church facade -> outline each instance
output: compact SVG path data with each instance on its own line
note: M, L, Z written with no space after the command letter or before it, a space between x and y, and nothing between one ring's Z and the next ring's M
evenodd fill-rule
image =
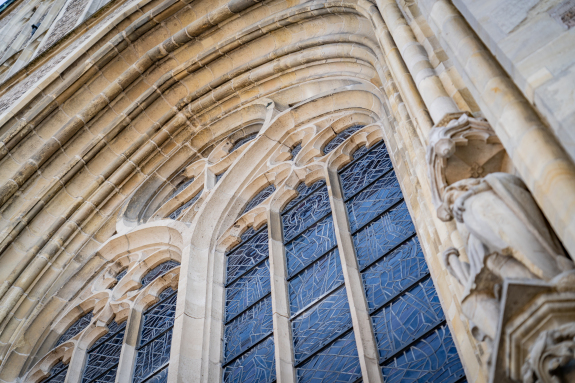
M63 0L8 0L0 5L0 383L326 382L413 383L554 383L575 381L575 15L574 0Z

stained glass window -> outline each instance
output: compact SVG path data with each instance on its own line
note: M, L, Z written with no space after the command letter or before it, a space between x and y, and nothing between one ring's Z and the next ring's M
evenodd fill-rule
M137 349L137 353L134 372L133 382L137 383L145 381L164 382L167 380L168 365L170 357L170 353L177 298L177 292L169 288L160 293L158 302L144 312L143 317L139 343Z
M65 380L68 368L68 365L63 363L62 361L59 361L52 367L50 371L50 375L45 379L40 382L42 383L63 383Z
M302 143L300 142L291 149L292 160L294 160L301 150L302 148Z
M241 236L242 242L229 252L226 256L226 291L225 312L223 381L232 383L251 382L273 382L275 378L275 360L273 336L272 305L270 282L270 268L268 256L268 236L267 225L257 230L249 228Z
M339 133L326 144L323 151L325 155L327 154L337 147L354 133L364 127L360 125L356 125L348 128L343 131Z
M81 317L77 320L62 334L58 340L56 345L59 345L67 341L72 338L78 334L88 326L92 319L93 313L91 311Z
M116 275L115 279L118 281L120 281L127 273L128 269L127 268L123 270Z
M146 274L144 276L141 281L142 288L148 285L157 278L172 269L180 265L180 263L172 260L160 264L151 270Z
M87 352L87 357L82 383L103 382L114 382L116 374L125 333L126 323L125 321L120 324L113 321L108 326L109 332L98 340Z
M290 304L291 320L297 376L299 382L354 382L361 377L358 354L353 335L351 317L336 240L333 220L327 188L325 182L321 181L309 186L302 183L297 187L298 196L285 207L281 214L288 272L288 288Z
M275 185L271 184L273 185L269 185L258 193L257 195L253 197L247 205L246 205L241 214L243 214L248 211L249 211L258 205L266 199L276 190Z
M383 375L385 383L406 382L439 382L452 383L464 378L463 370L449 330L445 324L445 318L416 234L414 226L405 203L384 143L380 143L369 149L361 148L354 153L354 160L339 172L350 228L379 352Z
M176 220L182 213L184 211L194 204L201 196L203 191L203 189L202 189L193 197L188 201L173 212L169 215L169 218Z
M238 149L238 148L242 146L248 142L256 138L257 137L257 133L252 133L237 140L229 151L229 153L231 153Z

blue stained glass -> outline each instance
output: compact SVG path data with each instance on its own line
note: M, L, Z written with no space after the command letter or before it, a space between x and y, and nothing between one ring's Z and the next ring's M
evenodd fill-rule
M256 230L251 226L250 226L242 233L240 237L242 242L247 240L253 236L256 232Z
M270 276L269 261L266 260L244 275L226 288L226 321L230 320L238 314L270 292Z
M318 383L322 382L329 383L348 383L356 382L361 376L361 370L353 331L337 340L325 349L315 355L307 362L297 369L298 382L303 383Z
M92 319L93 313L91 311L81 317L68 328L60 337L57 342L56 346L57 346L69 340L78 334L82 331L88 326Z
M339 133L331 140L325 145L323 152L327 154L333 150L348 138L354 133L364 127L360 125L356 125L348 128L343 131Z
M372 316L372 321L381 359L387 359L442 322L445 318L435 289L431 280L428 278L410 289Z
M297 317L292 321L293 337L296 363L301 361L308 356L350 328L352 324L350 311L345 288L342 288L329 295L320 302Z
M407 350L391 360L382 367L383 376L386 383L421 383L427 382L440 383L452 383L465 376L462 365L459 359L453 339L447 326L442 326L424 338L417 342Z
M394 173L391 172L379 179L373 184L365 188L346 203L346 207L350 223L352 233L375 218L396 203L403 199L402 193Z
M167 366L161 370L154 373L155 374L151 376L147 378L146 377L145 383L167 383L168 379L168 370Z
M153 269L148 272L141 280L142 288L148 285L157 278L172 269L180 265L181 264L175 261L171 260L161 264L157 266Z
M353 235L353 241L355 246L359 267L363 268L387 253L415 233L415 228L404 201L396 207L392 209Z
M392 164L387 151L383 143L373 147L367 155L352 163L340 171L340 178L345 198L348 198L372 182L387 171L392 169Z
M226 173L225 171L221 173L216 175L215 180L216 185L224 175Z
M285 206L282 211L282 214L291 208L316 190L320 188L325 186L325 180L319 180L314 183L308 187L303 181L299 183L296 189L298 195Z
M362 276L368 304L370 310L374 310L387 302L399 293L428 274L428 268L423 255L419 246L418 240L414 237L394 251L362 272Z
M142 329L139 345L143 345L171 327L173 326L175 315L177 296L174 290L168 287L160 296L160 301L148 309L146 311L143 316Z
M356 160L358 159L370 150L371 149L368 149L366 145L363 145L355 150L353 153L353 159Z
M107 334L104 341L99 343L98 342L88 352L87 359L82 382L94 382L103 375L111 374L111 370L116 368L119 361L125 330L126 322L121 324L116 326L120 328L117 332ZM108 325L108 327L117 327Z
M173 330L170 329L147 344L139 349L137 354L133 382L140 382L144 380L155 372L169 362Z
M304 270L289 282L289 293L291 314L293 315L317 300L344 282L343 274L341 269L339 251L336 249L331 252L314 263L309 267Z
M63 363L62 361L59 361L51 368L49 377L48 377L40 382L43 383L63 383L65 380L68 368L68 365Z
M286 255L288 275L292 276L304 267L308 265L336 245L335 233L333 223L333 217L329 215L296 237L286 245Z
M252 133L237 140L229 151L228 153L232 153L233 152L248 142L256 138L258 133Z
M294 208L288 212L282 215L282 219L284 234L284 242L288 242L297 235L330 212L331 210L327 188L323 187L318 189L311 195L300 203L296 204Z
M174 220L178 218L184 210L188 209L191 206L201 197L203 190L202 188L194 197L193 197L188 201L173 212L169 215L169 218Z
M94 380L90 381L93 383L108 383L115 382L117 371L118 365L116 364L111 368L105 372L105 373Z
M302 145L301 142L300 142L292 148L291 152L292 158L293 161L302 149Z
M118 281L120 281L127 273L128 269L127 268L121 271L121 272L117 274L115 279Z
M263 299L237 317L227 325L224 331L224 354L225 363L242 353L262 339L271 334L273 329L272 316L272 305L271 296L266 297L268 298Z
M264 383L274 382L276 376L275 369L275 354L273 336L268 338L246 353L229 365L225 367L223 375L223 383L229 383L259 382Z
M275 185L271 184L273 185L269 185L258 193L257 195L253 197L251 201L245 207L240 215L244 214L245 212L249 211L261 203L271 195L276 190Z
M194 181L194 177L191 178L181 183L180 184L172 194L171 193L170 199L177 195L182 191Z
M108 329L108 332L97 340L92 346L91 349L93 349L97 346L105 342L110 338L115 335L115 333L122 329L126 326L126 322L121 322L123 323L119 324L114 321L112 321L107 325Z
M226 283L229 283L268 256L268 236L267 227L266 227L249 240L239 245L230 252L227 257L227 274Z

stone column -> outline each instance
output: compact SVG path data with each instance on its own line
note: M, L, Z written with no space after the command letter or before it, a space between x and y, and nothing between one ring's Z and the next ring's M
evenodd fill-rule
M294 357L289 308L288 289L286 278L287 274L285 258L285 250L282 239L282 226L279 212L268 210L269 253L271 280L271 289L273 316L273 322L276 368L276 378L278 383L296 383L296 376L294 366Z
M130 382L132 379L132 373L134 369L134 366L137 353L136 348L138 343L142 316L142 311L132 308L128 317L124 339L115 382L118 383Z
M570 254L575 254L575 175L575 167L566 153L510 78L453 5L448 0L416 0L429 23L463 76L470 90L511 158L514 165Z
M459 112L459 109L451 97L447 93L429 60L427 53L424 48L417 40L410 26L408 25L395 0L377 0L378 7L398 49L414 80L418 90L425 103L434 123L438 123L446 114Z
M358 267L346 213L345 206L337 172L333 170L328 170L327 184L329 189L334 225L343 274L350 308L356 344L362 372L363 383L384 383L379 364L379 355L372 327L369 311L364 293L363 282Z

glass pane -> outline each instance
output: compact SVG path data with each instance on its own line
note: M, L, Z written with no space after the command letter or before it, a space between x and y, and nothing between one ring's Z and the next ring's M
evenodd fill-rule
M266 260L247 273L236 281L226 289L226 321L230 320L238 314L270 292L270 278L269 261Z
M128 269L127 268L121 271L121 272L117 274L115 279L118 281L120 281L127 273Z
M110 369L115 367L119 361L122 346L124 337L126 322L124 322L120 325L120 330L113 334L107 336L105 341L92 348L88 352L86 365L84 370L84 374L82 382L91 382Z
M324 154L327 154L333 150L348 138L354 133L364 127L362 126L359 125L350 127L339 133L330 141L325 145L324 150Z
M384 379L386 383L426 382L443 383L452 383L465 376L463 368L458 356L456 348L449 330L446 326L442 326L387 363L382 368Z
M351 316L345 288L336 291L311 308L300 315L293 320L292 324L295 355L296 362L300 361L331 341L337 336L347 330L351 327Z
M239 139L235 142L233 146L229 151L228 153L232 153L233 152L248 142L256 138L258 133L253 133Z
M118 365L116 364L111 368L107 370L104 374L94 380L90 382L94 383L110 383L115 382L117 371Z
M292 159L292 160L296 158L297 154L298 155L302 148L302 146L301 142L294 146L291 151Z
M142 279L141 284L142 284L142 288L148 285L158 277L164 274L168 271L180 265L180 263L172 260L160 264L153 269L148 272Z
M412 221L404 201L401 204L389 211L357 233L353 235L353 240L360 269L365 267L385 254L414 234L415 234L415 228Z
M291 314L293 315L307 306L311 304L338 286L342 284L344 280L341 268L339 252L337 248L314 263L299 274L289 282L289 293Z
M328 347L315 355L307 362L297 369L298 382L305 383L311 382L316 383L324 382L329 383L335 382L340 383L355 382L361 375L361 370L353 331L337 340Z
M364 271L362 274L369 310L373 310L387 302L399 293L428 274L428 268L416 237L415 237Z
M436 291L430 278L427 279L413 287L372 316L373 326L381 359L387 359L403 348L439 324L445 319Z
M51 368L49 377L41 381L41 383L63 383L65 380L68 368L68 365L65 364L61 361L57 363Z
M139 345L143 345L171 327L173 326L175 315L177 295L171 288L167 288L160 296L160 301L146 311L143 316L142 329ZM162 294L166 294L163 297Z
M225 367L222 380L226 383L238 383L251 382L266 383L275 381L275 354L273 337L269 337L261 343L246 353L229 365Z
M331 211L327 187L321 187L306 199L299 203L290 211L282 215L282 219L284 234L284 242L288 242L297 235L330 212Z
M224 358L226 362L243 352L271 333L273 329L271 295L241 314L226 326L224 333Z
M150 377L148 377L145 381L145 383L167 383L168 377L168 367L166 366L161 370L157 372L156 372Z
M392 164L384 144L382 143L373 147L368 154L344 168L340 173L340 178L345 198L348 198L383 174L387 171L392 169Z
M373 184L367 187L357 194L346 203L346 207L350 223L351 232L354 232L362 226L366 224L392 206L403 199L403 196L394 172L389 172Z
M133 382L140 382L149 376L169 362L173 330L170 329L138 350L136 360Z
M264 259L268 257L268 235L267 228L265 228L249 240L240 244L229 253L227 257L227 274L226 283L229 283L255 265Z
M282 211L282 214L294 206L306 197L312 193L316 190L326 185L324 180L319 180L314 183L308 187L304 182L300 182L295 190L298 192L298 195L286 205Z
M203 190L204 189L202 189L193 197L188 201L173 212L169 215L169 218L174 220L178 218L182 213L183 212L191 206L201 197Z
M60 336L56 345L57 346L67 341L75 336L85 329L88 326L92 319L93 314L92 310L77 320Z
M298 236L286 245L286 256L288 272L289 277L293 275L306 266L331 249L336 243L335 233L334 229L332 216L330 215L319 222Z
M276 189L274 185L269 185L261 191L255 196L252 199L245 207L240 215L241 215L257 206L258 205L270 196Z

